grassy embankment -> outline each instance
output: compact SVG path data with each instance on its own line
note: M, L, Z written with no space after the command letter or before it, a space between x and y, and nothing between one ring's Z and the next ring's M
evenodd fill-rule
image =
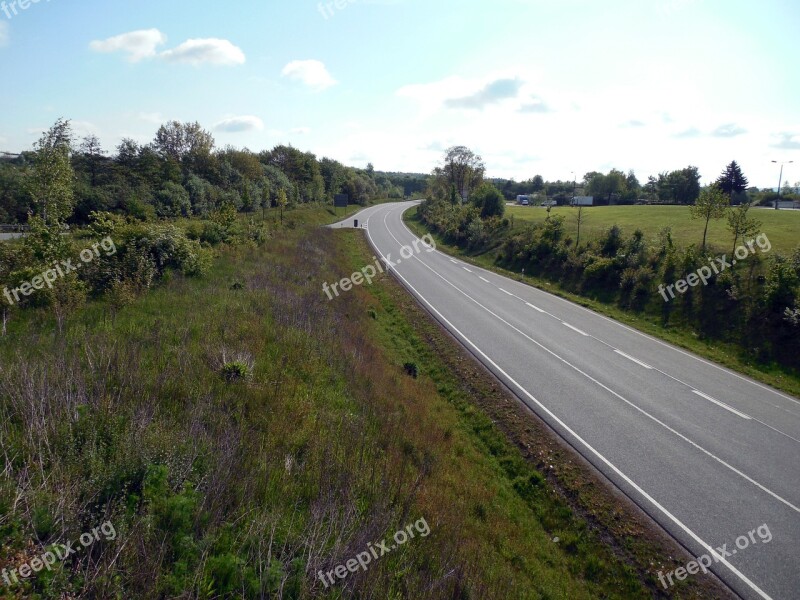
M651 335L697 354L795 396L800 396L800 375L777 364L762 364L743 354L741 349L735 345L701 338L694 330L674 326L665 328L657 315L624 311L616 304L599 301L564 290L556 283L540 277L534 277L498 267L495 263L499 243L493 244L489 251L476 254L447 243L438 235L434 234L439 249L472 263L557 295ZM663 227L671 226L675 243L699 243L702 239L702 223L691 220L687 207L617 206L584 208L585 221L581 230L581 245L616 224L628 235L636 229L641 229L648 240L654 238ZM773 247L772 252L790 253L798 244L795 232L800 228L800 212L760 210L751 210L751 214L762 221L762 231L767 234ZM508 207L507 216L515 222L512 231L519 231L529 222L541 222L547 217L546 209L539 207ZM709 246L730 255L732 240L722 220L709 225ZM565 215L568 234L574 239L576 235L575 207L554 208L552 214ZM404 214L405 223L418 235L428 234L429 230L416 216L416 208Z
M4 598L111 597L149 598L185 596L201 598L267 597L460 598L650 598L656 585L652 573L641 567L641 548L633 537L611 546L570 509L543 477L463 389L462 382L423 340L396 299L409 299L388 279L328 303L320 287L358 269L370 254L358 233L320 230L318 224L335 219L328 209L318 208L293 211L265 246L222 248L205 278L173 277L121 309L96 301L69 316L61 334L48 314L34 311L18 318L0 343L0 443L5 457L0 487L0 567L14 567L109 520L119 534L33 577L23 586L3 590ZM313 573L330 570L421 517L431 528L431 536L414 540L328 589ZM693 581L677 589L681 597L699 597ZM420 377L409 377L404 363L415 363Z

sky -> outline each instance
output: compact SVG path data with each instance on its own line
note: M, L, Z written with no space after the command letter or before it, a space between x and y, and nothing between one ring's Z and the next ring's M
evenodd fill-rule
M260 151L284 143L361 168L372 162L378 171L431 172L449 145L466 145L484 158L489 176L526 180L539 173L548 180L580 180L587 171L634 170L642 183L651 175L695 164L708 184L730 163L736 159L754 186L777 187L780 167L770 161L788 161L783 180L800 181L800 78L796 77L800 10L797 0L557 0L330 0L232 0L213 2L202 0L0 0L0 152L26 150L59 117L71 119L77 135L96 134L111 153L124 137L148 143L161 123L172 120L198 122L214 134L217 144Z

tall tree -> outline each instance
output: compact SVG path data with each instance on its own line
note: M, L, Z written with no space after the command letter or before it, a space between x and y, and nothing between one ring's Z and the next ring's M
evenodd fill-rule
M97 183L98 173L100 169L100 165L103 160L106 153L102 148L99 138L93 134L83 137L80 147L80 151L87 164L90 175L90 183L92 187L96 187Z
M190 169L199 172L207 171L213 149L215 143L212 135L201 127L199 123L181 123L177 121L173 121L161 126L157 132L153 145L157 152L166 158L172 159L183 167L185 171Z
M664 180L659 182L659 188L665 190L665 196L675 202L682 204L692 204L700 197L700 176L699 171L695 166L690 166L684 169L671 172L665 176Z
M33 168L28 179L28 188L37 210L37 214L42 220L46 227L58 227L71 216L74 206L74 172L70 159L72 139L71 125L68 120L59 119L39 140L34 146Z
M469 196L483 181L485 173L485 165L481 157L465 146L455 146L446 150L440 173L450 184L455 185L456 189L462 200L466 200Z
M717 186L730 197L737 193L742 193L746 191L749 185L749 181L744 175L740 167L736 161L732 161L725 169L716 182Z
M707 232L709 223L711 219L719 219L725 216L727 210L730 204L730 200L720 188L713 184L701 192L697 201L698 202L690 208L692 219L704 219L705 225L702 246L703 252L706 247Z

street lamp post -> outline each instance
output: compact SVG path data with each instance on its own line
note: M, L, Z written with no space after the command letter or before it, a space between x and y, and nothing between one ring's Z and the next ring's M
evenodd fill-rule
M781 162L774 160L770 162L777 164L780 164L780 171L778 191L778 196L775 202L775 209L777 210L779 209L779 205L781 193L782 180L783 168L785 164L791 164L795 161L789 161Z

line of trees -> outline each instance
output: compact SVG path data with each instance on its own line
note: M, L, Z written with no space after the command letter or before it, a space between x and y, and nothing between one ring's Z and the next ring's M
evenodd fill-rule
M560 205L568 204L574 194L594 196L596 205L648 203L692 205L699 199L702 188L700 182L701 176L697 167L689 166L682 169L663 172L655 176L650 176L643 185L633 171L624 172L614 168L607 173L592 171L585 174L582 179L574 181L545 181L541 174L521 182L503 179L491 179L492 183L502 192L507 201L513 200L519 195L539 195L542 200L554 200ZM769 188L761 190L750 185L737 162L733 161L727 166L715 182L729 198L732 205L747 203L754 205L771 203L778 197L778 193ZM800 181L793 186L786 181L780 195L784 199L800 200Z
M331 158L318 159L314 154L283 145L259 153L231 147L217 148L212 134L196 123L169 122L159 127L151 144L140 144L131 139L124 139L110 155L94 134L75 141L68 121L59 120L54 128L62 162L50 166L63 169L65 161L70 163L75 175L72 184L75 210L64 218L69 223L86 224L92 212L105 211L130 215L142 220L195 215L206 217L226 204L241 212L252 212L278 206L278 200L284 194L288 205L315 202L332 202L335 194L346 193L354 203L365 204L379 197L404 197L404 189L398 183L412 183L400 177L394 177L375 172L371 165L365 170L348 167ZM0 159L0 223L27 223L29 214L36 214L33 191L36 161L45 156L36 148L17 157Z

